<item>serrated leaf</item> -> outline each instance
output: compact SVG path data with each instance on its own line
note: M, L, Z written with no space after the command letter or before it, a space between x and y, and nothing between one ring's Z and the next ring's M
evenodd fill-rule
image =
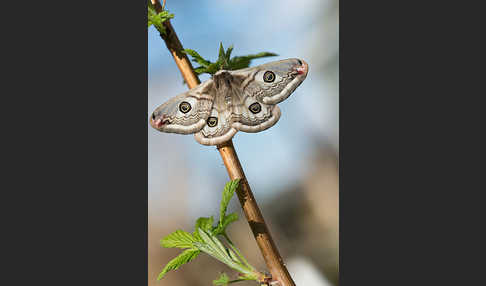
M199 228L198 231L206 247L210 250L208 254L224 262L224 263L231 262L231 259L227 259L229 258L226 251L226 247L214 236L213 237L209 234L203 230Z
M230 69L232 70L236 70L245 68L249 67L251 60L245 57L234 57L230 62Z
M187 249L179 255L173 259L167 264L159 275L157 279L158 280L162 279L168 271L175 270L177 269L184 264L188 263L199 255L200 251L196 249Z
M176 247L179 248L193 248L193 243L197 241L191 234L182 230L178 230L168 235L160 241L161 245L162 246L168 248Z
M198 67L194 69L194 72L198 75L203 74L201 73L206 73L207 69L206 67Z
M197 221L195 227L196 228L200 228L206 231L210 231L211 230L214 219L212 215L211 217L200 217Z
M217 63L223 63L225 54L225 52L221 41L220 44L220 45L218 58Z
M240 180L239 178L229 182L226 184L222 194L222 199L220 205L220 216L219 225L221 226L223 225L223 221L226 215L227 208L230 201L233 196L239 185Z
M232 249L227 248L218 238L216 235L209 233L205 231L200 228L197 229L202 240L202 242L195 242L194 245L197 249L207 254L225 264L229 267L241 273L243 273L247 276L254 276L256 272L254 268L246 262L246 261L235 247L230 244Z
M200 250L206 253L216 259L225 264L229 267L233 269L242 273L246 273L248 271L241 262L242 261L236 260L238 261L233 260L229 253L227 248L222 244L216 236L213 236L200 229L199 228L200 235L205 243L198 244L200 243L196 244Z
M219 69L219 67L220 67L218 63L211 63L207 68L207 73L211 74L215 74Z
M219 286L223 286L228 285L229 281L229 278L226 273L222 273L217 280L213 280L213 285Z
M242 263L242 262L237 255L233 250L227 248L226 250L231 259L236 262L240 264Z
M196 51L190 49L186 49L182 51L192 56L192 62L196 62L201 65L195 69L195 73L198 75L205 73L213 75L219 70L224 69L231 70L235 70L249 67L252 60L258 58L273 56L277 56L277 54L268 52L264 52L245 56L239 56L231 58L231 54L234 49L232 45L225 51L221 41L220 43L217 61L214 63L201 57Z
M227 50L225 56L229 64L231 54L234 47L233 46L232 44Z
M217 224L219 225L213 230L213 232L216 235L223 234L226 230L227 226L231 223L238 220L238 214L236 213L232 213L230 214L225 216L221 224Z
M238 256L241 260L248 268L249 269L253 269L255 268L248 263L248 262L238 249L231 243L229 244L232 249Z
M204 67L208 67L211 63L212 62L207 61L194 50L190 49L185 49L181 51L191 56L193 58L192 61L197 63Z
M200 228L208 232L211 232L212 230L214 219L212 215L211 217L201 217L197 220L195 225L195 229L193 233L194 238L195 238L200 241L202 241L198 231L198 228Z
M169 11L165 10L164 10L159 13L157 13L154 6L151 2L152 1L148 1L148 15L147 13L148 21L148 26L149 28L152 24L160 33L165 34L165 28L163 25L164 22L174 17L174 14L169 13Z
M150 1L152 0L148 0L148 9L155 11L155 8L152 2Z
M222 223L223 228L226 228L226 226L233 222L238 220L238 214L236 213L232 213L230 214L225 216Z
M230 60L229 66L231 70L235 70L249 67L251 60L258 58L274 56L277 56L277 54L268 52L261 52L263 53L253 54L254 55L241 56L235 57Z
M247 58L251 60L254 59L258 58L274 56L278 56L279 55L274 53L268 52L263 52L256 54L252 54L245 56L243 56L243 58ZM237 58L239 57L234 57Z
M153 5L150 0L148 2L148 27L149 27L153 24L152 19L156 14L155 9L153 6Z
M217 63L219 63L219 67L218 70L221 69L229 69L230 55L233 49L233 45L232 47L231 45L225 53L222 43L220 43L220 47L218 59Z

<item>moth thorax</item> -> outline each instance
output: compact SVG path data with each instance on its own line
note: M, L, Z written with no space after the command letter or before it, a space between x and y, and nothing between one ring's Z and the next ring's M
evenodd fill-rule
M217 94L218 94L220 98L224 98L224 103L227 107L231 107L233 104L233 99L232 95L233 91L233 76L228 72L224 70L220 70L222 71L218 71L213 77L213 80L215 84L217 90Z
M233 80L233 79L232 75L228 72L224 70L222 70L213 75L213 79L216 85L217 90L218 89L225 88L229 89L231 88L231 84Z

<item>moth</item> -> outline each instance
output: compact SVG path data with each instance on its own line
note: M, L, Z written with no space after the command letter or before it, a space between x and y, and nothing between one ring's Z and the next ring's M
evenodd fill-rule
M253 133L263 131L275 125L281 116L281 112L277 104L288 98L307 76L308 70L308 64L304 61L296 58L271 62L258 66L237 70L220 70L213 75L211 79L186 92L174 97L155 109L150 118L150 123L152 127L162 132L184 134L194 134L196 141L204 145L219 145L231 139L239 131Z

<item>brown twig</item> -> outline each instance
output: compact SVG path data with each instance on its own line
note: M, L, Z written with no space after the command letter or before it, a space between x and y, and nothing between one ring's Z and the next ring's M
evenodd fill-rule
M231 139L229 141L217 146L231 180L240 178L240 186L236 192L248 222L268 268L272 276L272 280L280 282L281 286L295 286L295 285L280 255L253 195L236 152ZM197 86L200 82L196 74L194 73L192 65L186 54L182 53L182 46L170 22L166 21L164 25L166 29L166 34L161 36L165 42L190 90ZM159 14L162 10L159 0L151 0Z
M231 180L240 178L240 186L237 192L238 197L250 227L253 233L273 280L280 282L282 286L295 286L295 285L271 236L271 235L253 195L236 152L231 139L221 145L217 146Z

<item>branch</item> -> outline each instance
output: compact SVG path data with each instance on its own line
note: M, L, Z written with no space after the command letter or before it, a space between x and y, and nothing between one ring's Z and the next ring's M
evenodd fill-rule
M280 281L282 286L295 286L295 285L280 255L253 195L236 152L231 140L217 146L217 147L231 180L240 178L240 186L236 193L243 209L248 222L268 268L272 276L272 280Z
M229 141L217 146L217 148L222 158L228 173L231 180L240 179L240 185L236 193L238 197L248 222L268 268L272 276L272 281L279 281L282 286L295 286L295 285L280 255L253 195L236 152L231 139ZM174 59L185 81L190 89L196 87L200 82L194 71L191 63L186 54L182 53L183 48L169 20L163 23L166 28L166 35L161 35ZM159 0L151 0L158 14L163 10Z

